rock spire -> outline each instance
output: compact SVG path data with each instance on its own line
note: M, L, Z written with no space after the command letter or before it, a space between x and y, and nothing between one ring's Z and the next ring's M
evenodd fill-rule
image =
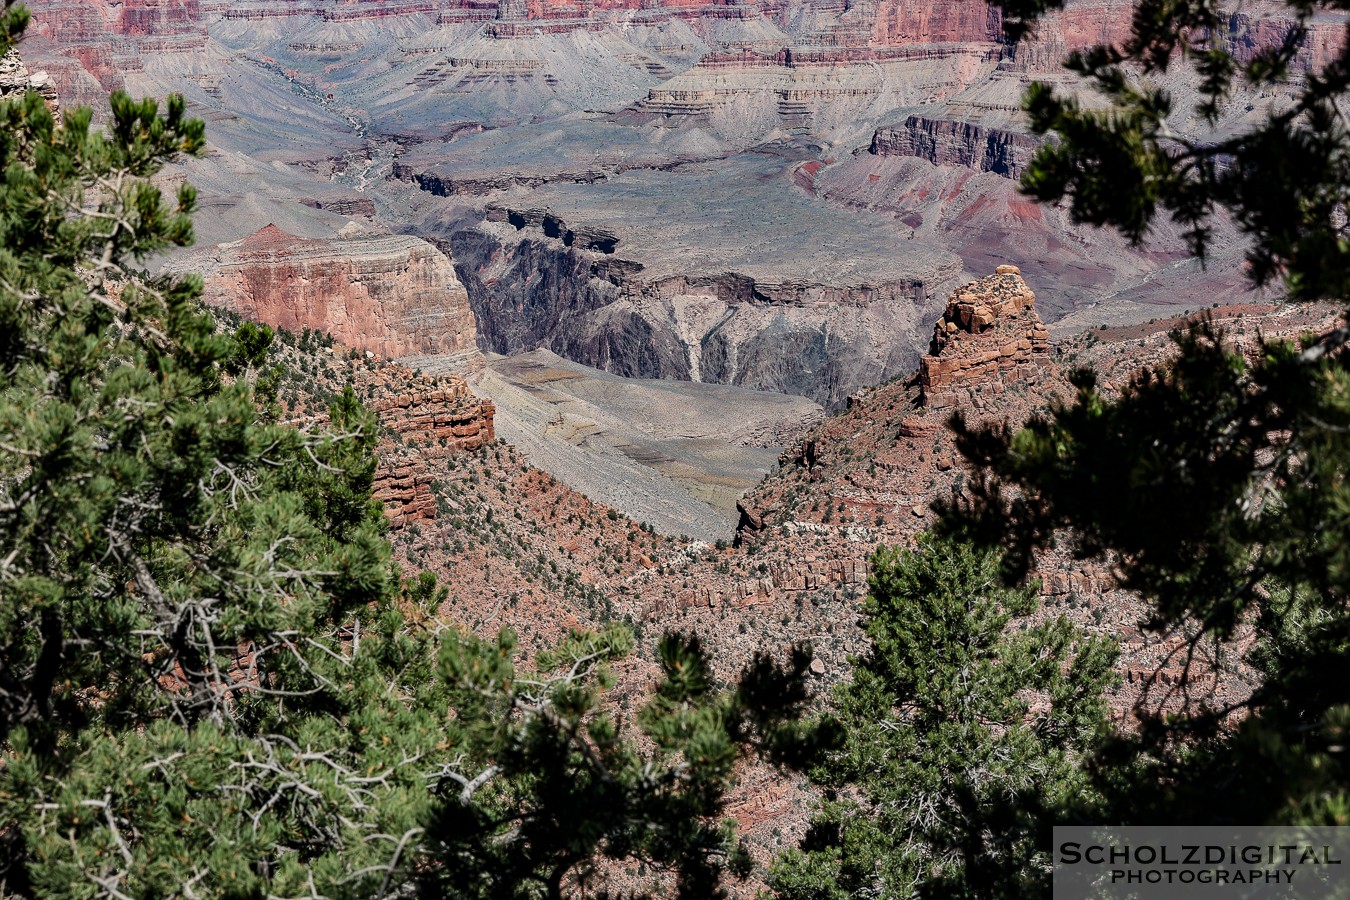
M929 353L920 359L919 374L923 405L938 408L964 405L964 393L977 408L984 404L975 394L998 393L1009 382L1035 382L1042 374L1048 358L1048 334L1035 309L1035 296L1015 265L999 265L994 274L970 283L952 293L943 316L937 321Z

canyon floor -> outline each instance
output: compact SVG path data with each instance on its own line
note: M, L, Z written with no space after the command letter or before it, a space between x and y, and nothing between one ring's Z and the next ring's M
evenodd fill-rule
M730 540L738 520L737 501L775 466L784 447L795 442L823 415L819 406L805 398L720 385L619 377L574 363L543 349L511 357L488 356L486 367L468 379L475 392L491 399L496 406L496 433L526 456L530 463L591 498L614 507L662 532L715 542ZM400 361L428 373L454 370L454 359L445 370L437 358L411 357Z

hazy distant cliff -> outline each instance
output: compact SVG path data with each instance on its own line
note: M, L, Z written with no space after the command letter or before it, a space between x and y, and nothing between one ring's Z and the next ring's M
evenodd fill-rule
M624 257L622 241L611 254L545 235L541 226L489 222L477 228L459 231L449 239L456 265L473 301L483 348L508 355L545 346L566 358L624 376L687 379L799 394L836 408L857 389L913 367L925 342L921 335L930 305L928 282L952 280L960 274L956 264L926 268L928 277L892 277L857 283L767 282L739 272L705 273L692 264L685 274L652 270Z
M933 118L912 114L903 123L877 128L869 152L879 156L913 156L937 165L956 165L1017 179L1041 142L1035 137L1014 131L994 128L950 118Z
M465 292L446 256L424 240L403 236L366 236L324 240L298 238L270 225L247 238L192 257L185 267L201 266L205 270L206 300L258 321L294 330L306 327L329 332L342 343L391 358L422 354L460 354L468 366L478 358L475 323Z

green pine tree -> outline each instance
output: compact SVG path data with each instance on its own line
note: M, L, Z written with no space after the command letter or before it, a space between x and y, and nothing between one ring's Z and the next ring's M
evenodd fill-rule
M602 635L576 634L539 660L539 675L518 672L512 663L513 637L505 632L494 644L459 635L443 647L442 664L458 719L465 722L458 748L477 768L459 762L439 773L438 794L443 798L428 829L436 864L423 884L428 895L473 898L561 898L588 887L619 863L636 862L661 875L665 889L629 884L623 896L646 897L651 889L689 900L723 897L725 874L744 879L752 871L748 853L721 812L737 766L751 749L777 764L799 766L836 737L830 727L805 721L809 651L798 647L785 667L760 654L742 674L734 690L718 690L697 638L670 634L657 645L663 680L635 718L653 752L643 752L600 701L599 688L611 683L607 664L628 652L632 636L617 625Z
M1061 617L1033 624L1028 619L1038 608L1037 585L1008 589L1000 581L997 554L975 551L961 543L922 536L917 550L881 550L876 553L864 612L870 647L834 700L846 738L842 749L813 771L827 795L799 850L786 852L773 870L772 885L778 897L802 900L840 900L857 896L1011 898L1049 894L1048 831L1066 811L1086 803L1087 779L1079 760L1105 737L1107 712L1102 692L1113 682L1114 645L1104 639L1087 637Z
M962 450L980 471L967 501L949 512L948 528L1009 550L1006 574L1015 579L1029 569L1034 553L1054 540L1080 557L1109 557L1123 585L1153 602L1150 627L1189 635L1188 651L1206 643L1233 658L1243 655L1263 677L1253 694L1229 707L1191 707L1184 715L1146 718L1139 733L1122 738L1092 769L1106 799L1100 822L1345 823L1350 820L1350 775L1344 751L1350 718L1350 687L1341 675L1350 661L1350 486L1350 327L1291 343L1270 341L1252 361L1224 348L1220 329L1204 323L1177 338L1176 360L1142 373L1120 392L1102 390L1091 371L1074 375L1078 395L1033 420L1024 430L958 425ZM1278 43L1250 54L1228 41L1228 13L1214 0L1138 4L1129 40L1072 54L1067 64L1108 101L1098 110L1039 84L1024 99L1034 128L1057 137L1036 155L1022 186L1044 202L1066 200L1076 221L1112 226L1137 242L1164 215L1184 225L1200 255L1209 247L1215 216L1227 216L1245 236L1252 285L1281 285L1288 299L1350 302L1350 131L1344 113L1350 81L1350 41L1319 63L1303 46L1314 18L1343 15L1341 3L1289 2L1282 6L1292 25ZM1217 128L1224 105L1239 90L1287 92L1292 98L1239 130ZM1164 77L1199 87L1194 132L1179 128L1172 95L1160 85ZM1002 5L1015 32L1022 32L1058 0L1009 0ZM1247 626L1257 639L1251 651L1232 639Z

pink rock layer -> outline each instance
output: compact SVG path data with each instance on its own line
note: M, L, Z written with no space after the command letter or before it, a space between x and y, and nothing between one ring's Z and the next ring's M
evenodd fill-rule
M206 298L209 303L232 310L243 317L290 330L309 328L327 332L344 344L388 358L430 354L464 354L467 360L477 356L475 320L468 299L448 257L429 243L406 235L321 239L302 239L269 225L238 242L221 246L214 260L207 263Z

